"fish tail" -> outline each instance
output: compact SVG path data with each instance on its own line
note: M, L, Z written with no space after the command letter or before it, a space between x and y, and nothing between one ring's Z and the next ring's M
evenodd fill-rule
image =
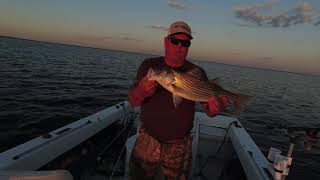
M233 106L235 110L236 114L237 114L241 111L242 111L244 107L248 105L254 98L254 97L246 95L240 94L234 94L231 98L231 99L233 102Z

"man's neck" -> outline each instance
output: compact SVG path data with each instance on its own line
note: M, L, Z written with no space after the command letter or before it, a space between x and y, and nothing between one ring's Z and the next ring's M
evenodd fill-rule
M168 67L177 71L185 71L186 69L186 64L188 63L187 60L184 60L184 63L182 65L178 66L172 66L166 62L168 61L165 60L165 56L164 58L164 65Z
M184 63L180 65L177 65L169 62L166 58L165 56L164 59L165 65L166 65L172 68L180 68L184 67L187 61L186 59L183 61Z

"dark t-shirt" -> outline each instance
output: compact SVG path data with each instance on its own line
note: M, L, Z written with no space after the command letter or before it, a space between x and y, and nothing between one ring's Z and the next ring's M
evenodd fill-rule
M172 93L168 91L159 85L154 95L150 97L146 98L141 106L141 110L140 119L142 122L142 127L152 136L160 141L166 141L176 139L181 139L189 133L193 126L193 122L195 111L195 103L192 101L183 98L181 102L178 107L174 107ZM137 75L137 82L143 78L147 74L149 67L157 68L161 68L166 66L165 62L163 57L157 57L144 60L140 66ZM188 61L186 61L184 65L176 70L185 72L195 77L202 79L208 79L203 69L199 67Z

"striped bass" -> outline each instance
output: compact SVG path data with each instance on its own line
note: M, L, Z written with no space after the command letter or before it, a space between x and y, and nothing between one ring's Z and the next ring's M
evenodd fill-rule
M180 72L173 69L168 68L160 69L162 70L150 68L147 74L146 78L150 80L154 80L158 82L161 86L173 94L173 102L176 108L182 100L182 98L197 102L207 102L211 96L217 96L221 94L226 95L233 104L235 111L238 112L247 104L253 99L253 97L241 94L231 92L224 89L216 83L210 80L202 80L198 78L184 72Z

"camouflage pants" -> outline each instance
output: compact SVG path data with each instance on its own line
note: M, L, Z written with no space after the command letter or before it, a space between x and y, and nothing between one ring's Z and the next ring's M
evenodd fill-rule
M130 161L130 179L134 180L153 179L160 169L166 180L187 180L189 174L191 162L191 147L192 139L191 135L186 136L183 140L174 140L166 143L160 142L152 137L143 129L139 128L137 137L136 142L133 149Z

